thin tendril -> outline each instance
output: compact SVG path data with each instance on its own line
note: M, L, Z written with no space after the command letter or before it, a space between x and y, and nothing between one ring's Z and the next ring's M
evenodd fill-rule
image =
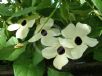
M44 26L53 15L59 6L61 4L57 3L56 6L56 7L49 16L45 22L42 26L40 30L37 32L40 32Z
M95 11L95 10L87 0L86 1L87 3L92 10ZM102 17L98 14L95 12L94 12L99 19L102 20Z

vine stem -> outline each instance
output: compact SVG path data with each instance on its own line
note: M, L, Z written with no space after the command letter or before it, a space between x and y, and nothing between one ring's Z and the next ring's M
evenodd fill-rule
M41 29L40 28L38 32L40 32L44 26L48 21L54 14L59 6L60 6L59 2L57 2L56 5L55 9L54 9L45 22L42 26Z
M85 0L89 6L94 12L99 19L102 20L102 18L98 12L98 11L95 10L87 0Z

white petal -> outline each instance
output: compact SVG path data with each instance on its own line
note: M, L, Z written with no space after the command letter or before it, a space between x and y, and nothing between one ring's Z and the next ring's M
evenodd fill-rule
M23 26L19 28L16 33L16 38L24 39L27 35L29 31L29 29Z
M65 48L65 53L68 58L72 58L71 49L67 48Z
M76 25L76 30L78 31L76 31L78 35L83 36L88 35L91 31L91 27L89 25L80 23L79 21Z
M49 59L53 58L57 55L57 51L55 47L48 47L42 50L42 56L47 59Z
M38 24L35 31L35 33L38 33L41 29L49 30L53 25L54 22L52 19L49 19L48 21L47 20L48 18L42 18L40 19L40 24L39 25ZM47 21L47 22L46 21Z
M70 23L66 28L61 31L62 35L67 38L73 38L74 37L76 32L76 28L75 28L74 24Z
M21 25L19 24L12 24L8 26L7 30L12 31L14 31L20 28Z
M74 48L74 45L72 40L71 39L67 39L59 38L59 40L60 44L64 47L70 48Z
M53 26L54 22L53 19L49 18L45 17L47 18L42 18L40 19L40 23L44 25L43 29L44 28L45 29L49 29Z
M48 46L57 46L58 45L59 47L59 43L58 38L57 38L50 36L44 36L43 38L42 36L41 42L43 45Z
M57 36L61 34L59 29L53 28L47 31L49 36Z
M96 46L98 43L97 39L91 38L87 36L83 38L84 43L89 46L92 47Z
M68 62L68 60L66 56L64 55L59 55L57 56L56 56L55 60L54 58L53 64L57 69L61 70L63 66L65 66Z
M27 41L29 42L33 42L37 41L42 37L40 33L36 33L32 38Z
M34 33L36 34L37 33L41 32L41 29L43 25L39 24L38 24Z
M73 59L80 59L78 58L82 57L83 54L88 47L88 46L83 44L79 46L78 46L73 49L70 49L72 57L70 58Z
M31 26L32 28L35 22L35 19L31 19L33 20L29 20L27 23L27 26L31 28Z

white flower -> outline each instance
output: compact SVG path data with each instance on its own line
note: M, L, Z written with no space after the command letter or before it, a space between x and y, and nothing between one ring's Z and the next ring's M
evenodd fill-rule
M54 67L60 70L61 68L62 70L62 67L66 65L68 63L68 59L69 55L68 57L69 53L68 55L69 51L68 52L69 48L73 48L73 46L71 42L69 40L60 38L56 38L51 36L47 36L46 38L42 38L42 44L48 47L46 47L46 48L42 50L42 56L47 59L55 58L53 62ZM66 46L63 46L64 45Z
M69 55L70 53L69 58L73 59L77 59L81 57L86 49L89 47L87 46L93 47L97 45L98 43L97 39L91 38L87 36L91 31L91 27L86 24L83 24L79 22L76 24L76 28L74 24L70 23L65 29L61 31L62 35L67 39L70 39L74 46L75 47L68 52L70 52Z
M23 19L21 23L17 23L9 25L8 28L9 31L13 31L17 30L16 33L16 38L24 39L27 35L29 31L29 27L30 28L34 25L35 21L35 19L29 20L24 19L24 21Z
M38 24L34 33L34 35L31 39L30 38L28 42L34 42L39 40L40 38L42 40L43 37L50 36L57 36L61 33L60 32L58 29L52 28L51 28L54 24L54 23L53 19L50 18L49 20L46 16L46 18L42 18L41 17L40 22L39 26ZM47 20L48 20L48 21L47 22Z
M6 0L1 0L0 3L3 4L3 3L6 4L9 2Z
M80 3L83 4L87 1L85 0L80 0Z
M0 4L7 4L8 2L8 0L0 0ZM13 3L15 3L15 1L13 0L10 1Z

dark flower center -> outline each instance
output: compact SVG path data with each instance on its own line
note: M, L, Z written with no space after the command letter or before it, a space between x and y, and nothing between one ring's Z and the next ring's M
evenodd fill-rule
M61 55L65 53L65 51L64 47L60 46L57 50L58 54Z
M78 45L81 45L82 43L82 39L80 37L76 37L75 39L75 43Z
M41 33L44 37L45 36L47 35L47 31L43 29L42 29Z
M27 20L23 20L21 24L23 26L25 26L27 22L25 21Z

